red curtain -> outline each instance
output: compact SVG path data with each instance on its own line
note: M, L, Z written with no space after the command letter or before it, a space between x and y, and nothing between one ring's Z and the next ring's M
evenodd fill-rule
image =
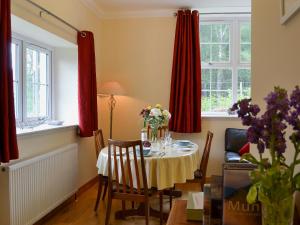
M177 15L177 20L173 60L172 74L169 110L172 115L169 126L170 130L183 133L195 133L201 131L201 65L200 54L199 31L199 15L198 11L180 10Z
M93 135L93 131L98 129L97 108L97 95L96 74L95 55L94 44L94 40L93 33L88 31L84 31L82 32L78 32L77 36L78 48L78 72L79 70L78 79L78 93L79 115L79 133L81 137L89 137Z
M19 156L18 150L16 133L15 114L14 104L13 85L13 73L12 69L11 48L11 17L10 0L1 0L0 3L0 162L6 163L13 159L17 159Z

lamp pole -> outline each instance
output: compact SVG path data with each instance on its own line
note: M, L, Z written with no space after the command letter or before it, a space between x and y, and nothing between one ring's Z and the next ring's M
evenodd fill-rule
M108 103L110 110L110 136L109 136L111 140L112 138L112 132L113 116L113 111L115 107L116 103L116 101L113 94L111 94L109 98Z

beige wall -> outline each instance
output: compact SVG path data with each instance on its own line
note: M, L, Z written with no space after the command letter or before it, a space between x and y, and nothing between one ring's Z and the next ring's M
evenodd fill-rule
M77 137L75 128L57 130L59 131L44 132L34 135L28 135L18 136L18 143L20 150L21 159L46 152L71 143L77 142L79 145L79 186L81 186L92 178L96 176L96 161L95 156L94 143L92 138L79 138ZM99 56L101 39L100 34L100 20L78 0L50 0L35 0L35 2L62 18L81 30L89 30L94 33L95 41L97 75L99 76L100 60ZM74 43L76 43L76 33L60 23L43 13L43 18L38 17L40 11L23 0L12 0L12 13L17 16L22 18ZM74 79L77 79L77 73L76 76L69 77L75 82ZM73 88L76 88L73 83ZM57 51L59 55L61 52ZM74 94L74 100L76 97Z
M117 103L114 115L114 121L113 134L114 138L127 139L139 138L140 130L142 127L142 121L139 114L142 108L150 104L161 103L164 107L168 108L172 65L173 49L176 21L176 17L167 17L163 18L143 18L121 19L104 20L102 24L103 32L101 50L101 74L100 81L116 80L120 82L127 91L127 97L117 97ZM212 174L222 174L221 168L224 156L224 133L226 127L240 127L240 123L238 119L210 118L204 118L202 124L203 131L199 134L173 134L177 138L191 139L199 144L202 152L207 130L214 132L214 136L208 168L208 176ZM104 128L106 138L108 133L108 110L106 98L100 98L100 126Z
M253 101L258 104L264 109L264 102L263 98L276 86L280 86L286 89L290 92L295 86L300 84L300 66L299 59L300 45L299 41L300 37L300 15L299 13L285 25L281 25L279 21L280 17L280 4L271 0L259 1L261 0L253 0L252 8L252 89ZM288 145L287 156L288 160L291 160L293 155L293 146Z
M280 13L279 1L269 0L252 0L252 78L253 97L254 101L260 105L263 105L263 97L275 86L279 85L289 90L293 89L295 85L300 85L300 65L299 61L300 43L300 13L296 14L285 26L281 25L279 21ZM294 153L293 146L289 143L286 154L288 161L291 161ZM299 206L298 208L300 214L300 195L298 195L297 202ZM296 170L300 171L299 166Z
M266 95L275 85L279 85L290 90L297 84L300 85L300 65L299 61L300 43L299 41L300 37L300 15L299 13L285 25L281 25L279 21L280 17L280 11L279 2L271 0L252 0L252 71L253 77L252 81L253 93L253 100L261 105L263 101L262 97Z
M127 90L127 97L117 97L117 104L114 116L114 138L127 139L139 138L139 133L142 123L139 114L141 108L149 104L161 103L168 109L174 37L176 18L147 18L115 19L99 21L96 17L77 0L55 1L37 0L35 1L80 29L88 29L93 31L95 35L97 69L98 81L119 80ZM298 73L300 67L298 53L300 49L299 36L300 15L296 16L285 26L281 26L279 22L279 3L269 0L262 1L258 0L253 0L253 14L252 18L253 48L252 70L253 82L252 89L254 101L262 104L262 98L275 85L279 84L289 89L299 82ZM94 166L94 151L91 139L76 139L75 132L64 131L58 134L52 134L46 137L19 137L19 144L22 156L26 157L38 151L44 152L72 141L80 141L80 183L82 184L95 175ZM205 139L205 133L209 129L215 133L209 165L208 174L221 174L221 165L223 161L224 149L224 132L226 127L241 127L239 119L211 118L203 118L203 132L199 134L175 134L179 138L191 138L200 144L201 150ZM36 16L24 11L24 1L18 0L13 0L13 13L65 38L75 43L75 33L71 31L52 20L45 22ZM109 120L107 102L107 98L98 98L100 125L104 130L107 138ZM36 144L43 141L42 148L36 149ZM38 11L31 8L29 10L37 15Z

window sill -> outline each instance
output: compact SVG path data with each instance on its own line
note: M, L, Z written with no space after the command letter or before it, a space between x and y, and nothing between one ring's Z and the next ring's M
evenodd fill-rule
M234 115L230 115L226 113L222 114L206 114L204 113L200 116L205 119L206 118L217 118L232 119L239 119L237 115L236 114Z
M72 124L56 125L52 125L42 124L42 125L32 128L25 128L23 129L17 128L17 136L20 137L21 137L29 135L34 135L43 133L48 132L53 132L58 130L65 129L77 128L78 125L76 124Z

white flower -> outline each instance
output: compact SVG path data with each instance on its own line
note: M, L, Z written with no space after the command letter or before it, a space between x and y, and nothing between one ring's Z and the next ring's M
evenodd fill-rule
M165 118L170 119L171 117L171 115L169 111L167 110L163 110L163 114Z
M162 115L161 110L157 108L152 108L150 112L150 115L156 117L158 117Z

